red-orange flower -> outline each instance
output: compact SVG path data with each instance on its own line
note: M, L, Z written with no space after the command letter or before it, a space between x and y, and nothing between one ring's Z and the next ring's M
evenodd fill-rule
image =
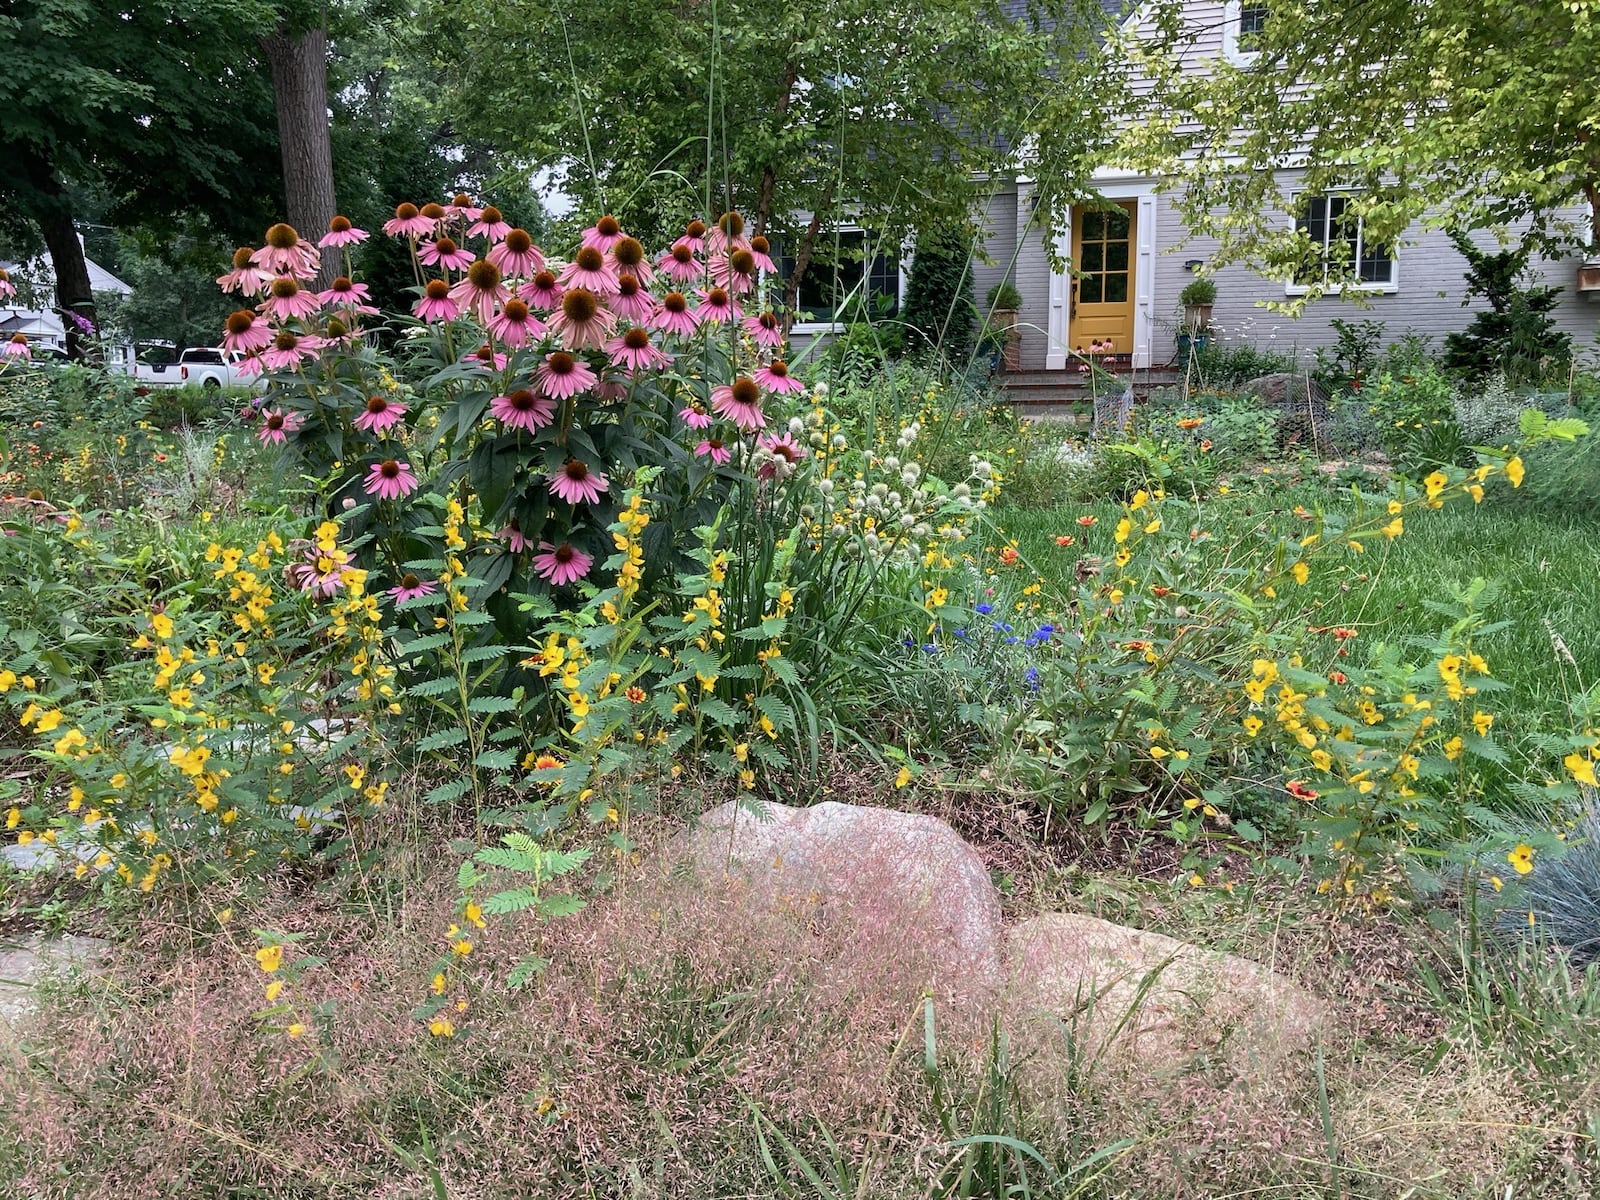
M1055 544L1062 547L1071 546L1076 542L1074 537L1063 535L1058 535L1055 539Z
M1334 638L1341 641L1354 638L1359 635L1357 630L1349 628L1334 628L1330 631Z
M1008 546L999 551L999 557L1001 561L1007 565L1013 565L1018 561L1019 557L1017 550L1014 547Z
M1300 799L1309 801L1319 798L1319 793L1306 786L1303 781L1291 780L1285 785L1290 794Z
M1085 515L1077 518L1077 523L1081 526L1086 528L1092 526L1097 523L1097 517L1090 515Z

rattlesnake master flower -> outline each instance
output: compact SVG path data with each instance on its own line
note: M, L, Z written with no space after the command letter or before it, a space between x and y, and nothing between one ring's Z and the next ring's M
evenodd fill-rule
M386 236L413 238L420 238L432 235L437 227L437 222L421 214L416 205L409 203L401 203L394 209L394 217L383 225L382 231Z
M757 369L753 378L761 387L774 394L803 394L807 389L802 382L789 374L787 366L783 361L775 359L768 364Z
M567 461L560 470L551 477L549 489L552 494L570 504L587 503L598 503L601 494L609 489L609 481L605 475L593 470L581 460L572 459Z
M224 350L255 354L272 344L273 333L266 323L260 319L256 313L248 309L239 309L230 314L226 320L222 346Z
M368 398L362 412L354 419L353 424L355 428L381 435L401 422L408 411L408 407L403 403L392 401L381 395L373 395Z
M424 265L440 267L446 270L464 271L471 266L474 260L473 255L457 246L454 240L448 237L442 236L430 241L423 242L417 249L418 258Z
M559 309L552 318L550 324L551 330L559 336L564 347L571 350L600 348L615 326L616 316L604 307L597 295L586 288L575 287L567 290L562 296Z
M460 314L460 308L451 294L451 287L445 280L431 280L425 285L423 297L413 309L413 315L427 322L447 321L456 319Z
M698 327L686 297L682 293L674 291L665 294L650 321L651 327L672 336L686 339L692 336Z
M545 266L544 256L526 231L519 228L511 228L501 242L490 249L486 257L507 276L530 277L543 270Z
M535 431L548 425L553 421L556 409L555 401L547 397L538 395L530 389L519 389L509 394L495 397L490 406L490 414L509 428L517 428L529 431Z
M385 460L373 464L364 481L364 489L368 494L384 500L396 500L408 495L420 485L407 461Z
M559 305L563 291L553 271L546 269L536 273L534 277L518 289L518 297L532 306L548 311L552 310Z
M547 332L546 324L532 315L527 302L514 298L505 302L501 310L488 324L489 333L511 349L516 349L530 342L542 339Z
M583 360L563 351L556 351L547 355L544 362L535 371L534 382L543 394L555 400L564 400L593 388L597 382L597 377Z
M751 432L764 428L767 422L761 408L761 390L752 378L739 377L731 384L715 388L712 393L712 407L717 414L736 423L742 431Z
M369 235L366 231L354 227L348 218L337 214L330 220L328 231L319 241L319 248L341 247L359 244L368 239Z
M257 435L261 443L281 445L285 444L287 435L299 431L302 420L300 413L269 408L262 411L262 422Z
M490 205L483 208L478 219L467 231L467 236L483 236L493 243L503 240L510 231L512 226L505 222L499 209Z
M535 571L554 586L564 586L575 582L587 575L593 563L591 556L564 542L557 546L547 542L539 542L541 552L532 559Z

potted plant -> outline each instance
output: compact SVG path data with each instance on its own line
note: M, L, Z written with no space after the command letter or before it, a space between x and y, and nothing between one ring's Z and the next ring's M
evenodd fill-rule
M998 358L997 367L1008 372L1020 371L1020 330L1017 322L1022 301L1019 290L1006 279L989 288L986 298L987 317L984 342Z
M1208 330L1216 295L1215 281L1208 277L1200 277L1189 282L1180 292L1180 301L1184 309L1184 329L1192 335L1204 333Z

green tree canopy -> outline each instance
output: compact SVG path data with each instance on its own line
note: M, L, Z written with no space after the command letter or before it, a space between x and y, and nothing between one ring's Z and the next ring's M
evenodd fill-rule
M1215 263L1242 261L1279 275L1320 273L1320 249L1283 214L1292 209L1274 170L1304 168L1295 186L1309 193L1349 191L1369 239L1394 244L1415 219L1447 230L1521 226L1531 247L1553 251L1600 244L1600 93L1594 79L1600 56L1600 0L1270 0L1261 32L1249 34L1232 60L1217 54L1218 30L1178 0L1154 0L1123 37L1123 48L1149 89L1145 110L1127 127L1120 153L1129 163L1171 175L1183 190L1179 204L1191 231L1221 240ZM1576 225L1561 212L1588 199L1594 219ZM1326 285L1348 279L1352 263L1332 263Z

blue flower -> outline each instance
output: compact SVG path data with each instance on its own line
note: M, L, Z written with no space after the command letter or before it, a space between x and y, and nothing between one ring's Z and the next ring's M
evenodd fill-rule
M957 629L953 631L953 637L964 639L968 636L966 629Z
M995 621L992 627L996 632L1011 633L1013 627L1008 623L999 621Z
M980 615L987 615L993 612L993 605L986 603L980 603L975 608L975 612Z
M1025 681L1030 690L1039 690L1039 673L1037 668L1031 666L1027 668L1024 677Z
M1004 644L1011 645L1017 644L1020 640L1014 636L1009 636L1003 639Z
M930 643L923 646L923 650L931 654L939 652L939 647L935 644Z

